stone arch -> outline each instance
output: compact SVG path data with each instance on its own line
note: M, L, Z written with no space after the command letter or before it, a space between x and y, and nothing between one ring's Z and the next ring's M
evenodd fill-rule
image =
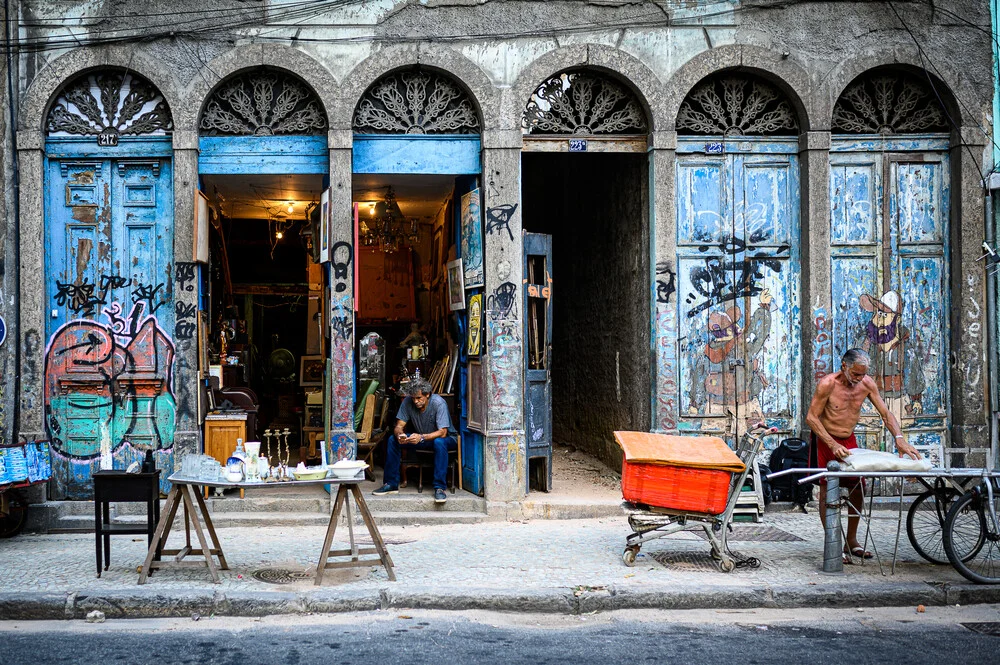
M46 121L50 107L63 87L78 77L104 68L122 70L142 76L154 86L164 98L171 113L176 114L181 105L182 97L172 83L171 73L164 70L162 62L139 51L128 53L115 49L76 49L54 60L41 70L29 86L23 99L18 119L18 131L27 134L34 133L38 141L44 140Z
M668 129L676 130L676 120L682 103L696 85L711 75L728 70L758 75L778 88L787 97L798 117L798 132L804 132L812 129L813 110L810 106L810 80L807 72L796 63L776 52L756 46L732 45L709 50L694 57L677 70L668 83L663 113L669 120Z
M337 103L331 110L331 129L352 131L353 127L354 112L362 97L372 84L386 74L415 65L445 74L458 83L468 95L484 130L495 127L496 117L487 115L486 110L498 108L498 92L484 72L475 63L456 51L443 47L430 47L419 45L395 45L380 49L358 64L343 81Z
M338 85L332 73L318 60L298 49L275 44L264 43L239 46L212 60L195 76L184 92L184 107L175 111L175 129L198 133L198 123L209 97L221 82L236 74L260 67L266 67L289 72L304 81L318 97L330 127L330 111L336 105L338 96Z
M536 59L523 69L508 92L502 113L503 129L516 131L520 136L522 115L530 97L543 81L569 69L586 69L607 74L626 86L637 98L645 112L650 132L664 129L666 118L660 113L663 83L644 63L623 51L603 45L580 44L565 47L555 48Z
M978 98L963 76L946 63L934 63L941 76L925 69L918 53L900 49L872 54L866 53L848 58L838 64L818 88L815 95L818 111L817 118L822 120L824 129L831 129L834 107L849 85L867 72L881 68L895 68L904 72L930 78L934 83L934 87L941 96L948 115L962 127L975 127L979 124L969 111L976 109L977 103L968 103ZM959 104L959 94L967 103Z

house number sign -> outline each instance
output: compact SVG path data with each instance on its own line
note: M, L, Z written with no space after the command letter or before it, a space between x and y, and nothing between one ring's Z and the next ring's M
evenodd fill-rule
M586 152L588 148L588 141L585 139L569 139L568 142L569 148L569 152Z
M99 147L114 147L118 145L119 139L119 133L115 130L110 128L100 132L97 136L97 142Z

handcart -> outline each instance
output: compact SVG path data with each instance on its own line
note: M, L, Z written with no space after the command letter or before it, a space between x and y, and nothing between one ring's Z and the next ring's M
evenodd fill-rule
M28 503L21 490L30 486L46 482L51 476L50 452L48 442L28 442L16 444L0 444L0 538L13 537L20 533L27 521Z
M627 537L622 559L626 566L633 566L643 543L682 531L703 528L711 548L711 554L723 572L731 572L737 567L737 560L729 550L727 539L731 526L734 511L747 475L751 472L757 456L762 448L764 437L777 432L777 428L768 429L763 422L750 427L742 438L735 452L743 466L742 471L731 473L727 495L721 511L702 512L672 509L624 501L630 527L634 530Z

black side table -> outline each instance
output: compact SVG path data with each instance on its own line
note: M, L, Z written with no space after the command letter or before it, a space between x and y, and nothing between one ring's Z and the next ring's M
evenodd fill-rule
M117 470L104 470L93 473L95 510L95 533L97 577L101 577L103 557L103 570L107 570L110 564L110 535L124 535L147 534L147 547L152 543L154 534L160 515L159 492L159 470L149 473L128 473ZM147 504L147 518L145 524L112 524L110 518L110 502L143 502Z

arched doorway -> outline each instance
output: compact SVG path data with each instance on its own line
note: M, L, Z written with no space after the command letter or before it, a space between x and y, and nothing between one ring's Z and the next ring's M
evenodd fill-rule
M676 183L677 310L676 320L680 373L676 395L667 396L680 406L676 429L738 435L744 431L748 419L765 417L771 425L788 432L797 428L801 404L799 213L798 119L791 101L774 85L749 72L727 71L710 76L693 88L682 103L677 120L678 137Z
M937 462L948 440L949 386L949 232L950 198L949 130L946 113L925 75L891 68L869 71L848 84L834 107L831 153L830 207L832 338L829 367L836 372L841 354L852 346L865 349L872 357L872 373L891 412L899 419L907 439ZM867 404L858 435L860 445L894 451L893 440L872 408Z
M138 74L120 70L100 70L76 76L60 89L46 119L45 211L46 331L49 341L45 356L44 389L45 428L52 445L53 477L49 492L54 499L83 499L92 496L91 475L100 468L124 468L153 451L164 482L173 466L173 438L176 410L172 381L174 347L172 122L169 107L155 86Z
M620 452L613 439L613 430L649 430L651 420L650 287L649 157L647 153L650 124L643 103L628 86L603 71L574 69L555 74L537 86L522 114L522 223L525 234L525 277L528 282L524 304L525 425L529 462L529 489L547 487L537 476L554 443L581 447L613 467L620 465Z
M295 74L282 69L263 66L237 72L221 81L208 95L199 118L199 223L195 234L205 239L198 285L203 298L205 372L224 389L219 412L205 417L205 452L225 462L239 439L261 442L261 454L290 464L319 462L322 452L317 442L325 440L329 400L327 371L329 306L324 296L330 251L322 234L321 201L329 181L328 122L324 107L312 87Z
M403 387L417 375L430 381L434 392L443 396L449 407L453 427L460 434L463 490L484 493L484 405L486 384L480 359L486 348L468 329L480 330L483 299L484 267L481 179L481 118L475 100L457 79L441 71L415 66L388 72L373 82L359 99L353 117L353 167L352 190L355 217L356 315L354 320L362 364L358 366L357 415L362 415L366 394L375 392L376 425L384 431L393 427ZM379 347L385 352L373 366L370 361ZM372 372L368 366L385 368ZM351 344L348 337L338 343Z

